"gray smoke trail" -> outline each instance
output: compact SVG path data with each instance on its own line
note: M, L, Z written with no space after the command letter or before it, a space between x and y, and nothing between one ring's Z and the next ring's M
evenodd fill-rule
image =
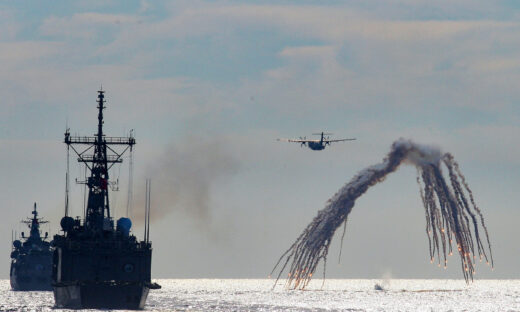
M441 251L445 265L447 252L451 255L454 236L461 261L463 275L466 281L473 280L475 255L475 248L480 258L484 257L493 266L493 261L488 233L480 210L475 204L472 193L452 155L448 153L442 154L439 149L414 143L408 140L400 139L392 144L391 150L382 163L366 168L359 173L333 196L288 250L280 257L271 274L281 265L274 287L289 264L289 272L285 287L293 289L304 289L310 281L320 261L324 262L323 278L325 275L325 268L329 246L336 230L347 220L356 200L372 186L382 181L388 174L393 172L404 162L415 165L418 170L418 181L425 212L431 262L437 254L440 265ZM487 252L479 236L479 221L486 234ZM442 162L446 166L449 176L449 185L444 178L441 169ZM465 193L469 194L469 202Z
M167 148L159 159L154 160L154 164L147 169L145 175L152 179L151 202L151 221L159 220L173 211L182 211L193 218L205 228L210 223L211 213L211 197L212 189L216 184L226 180L239 172L241 165L240 161L229 147L229 142L222 138L209 140L204 138L191 136L186 139L186 144L180 145L171 145ZM144 190L144 186L138 184L135 189L133 219L138 224L142 224L144 219ZM141 177L140 181L145 180Z

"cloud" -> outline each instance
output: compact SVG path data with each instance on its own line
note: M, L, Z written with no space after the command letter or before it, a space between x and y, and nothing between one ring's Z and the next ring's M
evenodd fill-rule
M5 41L10 41L14 40L19 33L22 27L22 23L20 23L15 17L15 12L11 9L5 8L1 8L0 13L0 42Z
M140 2L140 6L138 12L140 13L144 13L148 11L152 6L149 2L150 1L145 0L141 0Z
M513 46L517 43L504 39L517 32L518 23L489 20L406 20L378 18L358 9L317 6L240 5L224 5L212 4L203 7L197 6L176 7L167 18L157 21L148 21L133 28L122 29L111 43L97 49L101 55L114 55L127 50L139 51L144 55L156 55L149 47L152 40L185 40L189 38L204 38L226 34L221 44L232 48L241 35L237 32L260 29L267 32L280 33L292 40L296 38L322 40L325 44L308 46L281 46L278 55L291 62L285 66L264 69L262 77L246 77L243 87L256 84L261 89L269 85L282 87L281 82L293 96L298 96L294 89L299 86L312 94L313 86L324 86L313 93L317 96L327 92L337 98L326 102L337 103L346 98L355 98L355 102L367 104L386 99L393 105L409 106L427 102L438 94L445 94L446 100L438 105L487 106L489 99L480 96L476 101L465 96L466 92L457 92L462 89L475 89L489 91L489 82L485 76L478 81L471 81L469 70L491 55L502 52L492 50L493 42L504 40L506 45ZM205 58L203 51L196 55L188 56L183 54L180 44L162 47L172 56L193 58ZM290 110L295 109L294 103L304 103L300 99L287 101ZM371 93L371 99L355 95ZM460 85L460 90L454 91L452 85ZM503 55L507 59L513 56Z
M282 50L278 55L286 57L309 58L320 58L325 57L336 56L336 48L333 46L301 46L297 47L287 47Z
M495 57L487 59L482 59L474 62L470 64L468 64L470 68L477 72L481 72L483 74L492 74L498 72L518 72L520 65L520 60L517 58L500 58Z
M102 36L106 36L108 31L113 31L123 26L141 23L143 21L136 16L120 14L110 14L90 12L84 13L77 13L69 17L58 17L52 16L45 19L39 29L42 35L46 36L75 38L92 40L95 39L101 39Z
M483 29L501 29L513 27L518 27L518 23L489 20L416 20L385 19L368 14L364 11L347 7L306 6L256 5L214 5L194 6L176 10L166 19L156 22L146 23L135 35L139 37L168 38L178 38L216 34L223 31L234 31L241 27L263 26L266 30L280 31L295 36L325 40L329 42L340 42L350 38L364 38L377 40L422 41L437 40Z
M339 45L352 40L371 40L391 42L429 42L457 38L486 30L493 30L494 32L509 31L513 28L518 28L518 22L474 19L475 20L446 20L438 19L420 20L411 18L383 17L371 14L369 10L357 7L316 5L289 6L277 5L239 5L199 2L173 6L162 19L144 19L136 15L132 16L101 14L84 14L64 19L49 19L42 28L52 33L69 32L71 36L88 37L95 37L95 30L85 30L84 23L97 19L101 25L111 25L116 20L126 21L125 27L109 28L117 33L111 41L100 50L107 55L117 54L130 49L147 50L154 39L166 42L185 40L189 38L222 37L235 37L245 29L276 33L295 39L309 39L320 40L326 43Z
M50 42L28 41L19 41L17 42L0 42L0 63L13 69L27 68L30 64L34 65L34 61L45 59L51 56L59 55L61 50L67 46L59 42Z
M518 78L516 52L520 42L515 38L518 27L516 22L485 20L404 20L396 13L381 17L359 7L255 5L237 5L214 3L203 6L185 3L171 7L165 18L144 19L138 14L77 13L70 16L46 18L40 29L41 34L52 36L54 41L26 41L5 43L0 54L0 61L8 68L14 64L18 66L0 76L4 86L5 103L42 102L56 105L56 94L62 99L59 105L82 110L91 109L78 103L96 97L92 90L102 83L109 89L108 99L114 102L113 111L121 114L123 121L142 118L162 118L167 115L189 118L221 112L225 109L232 109L234 113L248 115L249 111L262 107L273 114L306 118L343 108L361 118L382 118L381 113L392 111L384 118L395 118L395 122L409 118L410 114L421 110L438 111L460 107L478 111L501 110L511 111L514 97L519 95L514 83ZM285 39L272 54L273 65L262 67L259 74L244 76L238 82L210 81L177 74L175 61L167 74L156 74L151 68L174 55L177 62L204 57L204 51L190 55L183 53L183 44L154 48L150 43L169 39L200 38L210 45L212 36L225 32L226 36L221 43L232 48L243 36L259 29L283 34ZM105 26L111 30L110 39L105 42L78 39L96 38ZM255 51L245 49L244 53L255 55ZM245 101L255 94L257 101ZM308 39L321 41L314 44L307 43ZM305 39L303 44L293 38ZM493 45L499 42L501 49ZM139 90L131 93L126 90Z

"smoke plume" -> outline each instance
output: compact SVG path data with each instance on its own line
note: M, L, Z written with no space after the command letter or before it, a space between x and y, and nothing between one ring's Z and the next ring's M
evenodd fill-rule
M288 266L289 270L286 288L303 289L308 285L321 259L324 264L323 278L325 278L326 263L329 246L336 230L343 224L345 230L348 216L355 204L355 200L361 196L372 186L383 181L388 174L393 172L404 162L416 166L418 173L417 181L420 186L420 195L424 206L430 257L432 262L437 258L439 264L447 265L446 255L451 255L454 248L459 253L463 275L466 281L473 280L474 268L477 254L480 260L484 259L493 266L493 261L488 233L481 211L476 205L471 191L457 163L450 153L443 154L438 148L417 144L408 140L400 139L393 143L390 152L381 163L369 167L361 171L334 195L287 251L280 258L271 273L280 268L275 285L283 272ZM443 163L448 172L448 179L444 178L441 168ZM486 244L484 245L480 237L480 226L485 234Z
M185 140L186 144L170 145L159 159L154 161L153 165L149 167L145 176L151 178L152 183L151 194L151 221L157 220L174 211L182 211L191 216L198 222L207 225L211 216L211 197L212 189L216 184L236 174L240 167L240 163L233 153L229 149L229 144L223 139L207 141L198 137L190 137ZM139 179L142 185L136 185L132 216L137 224L142 224L144 220L144 182L144 178Z

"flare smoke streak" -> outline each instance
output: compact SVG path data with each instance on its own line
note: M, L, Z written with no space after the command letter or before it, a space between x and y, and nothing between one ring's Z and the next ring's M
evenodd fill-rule
M388 174L394 172L403 162L415 165L418 171L417 181L420 187L420 193L425 210L426 222L426 232L428 237L430 258L433 263L436 256L438 262L446 265L447 261L446 256L452 254L452 249L456 249L460 256L463 276L467 282L472 281L475 270L475 261L484 259L493 266L493 261L490 242L482 213L475 203L472 192L452 155L448 153L443 154L439 149L414 143L408 140L400 139L393 144L390 152L381 163L364 169L334 195L287 251L280 257L271 274L279 268L275 286L285 269L289 269L286 287L293 289L304 289L308 284L322 259L324 266L323 278L325 276L325 268L329 247L336 230L343 224L345 230L348 216L355 204L355 200L361 196L372 186L383 181ZM441 167L443 163L448 172L448 179L444 178ZM485 243L481 240L481 228L485 235Z

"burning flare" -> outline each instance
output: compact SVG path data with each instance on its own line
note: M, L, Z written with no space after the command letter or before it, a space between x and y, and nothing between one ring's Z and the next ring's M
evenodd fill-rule
M293 289L304 289L308 284L320 261L324 262L324 279L326 262L329 247L336 230L344 223L342 241L344 237L348 216L354 206L355 200L365 193L369 187L383 181L388 174L395 171L403 162L416 166L418 173L417 182L420 187L420 195L425 209L426 231L428 237L430 257L432 262L436 255L440 266L441 256L446 264L446 255L452 255L452 242L454 236L461 261L462 272L466 282L473 281L474 267L474 259L471 255L477 254L493 264L493 260L488 232L481 211L476 205L471 191L452 154L441 152L438 148L417 144L409 140L400 139L393 143L390 152L381 163L364 169L334 195L287 251L280 257L271 274L279 267L280 268L274 287L283 272L290 263L286 287ZM482 242L479 232L479 222L486 236L486 247ZM442 163L447 168L449 180L444 178L441 168Z

